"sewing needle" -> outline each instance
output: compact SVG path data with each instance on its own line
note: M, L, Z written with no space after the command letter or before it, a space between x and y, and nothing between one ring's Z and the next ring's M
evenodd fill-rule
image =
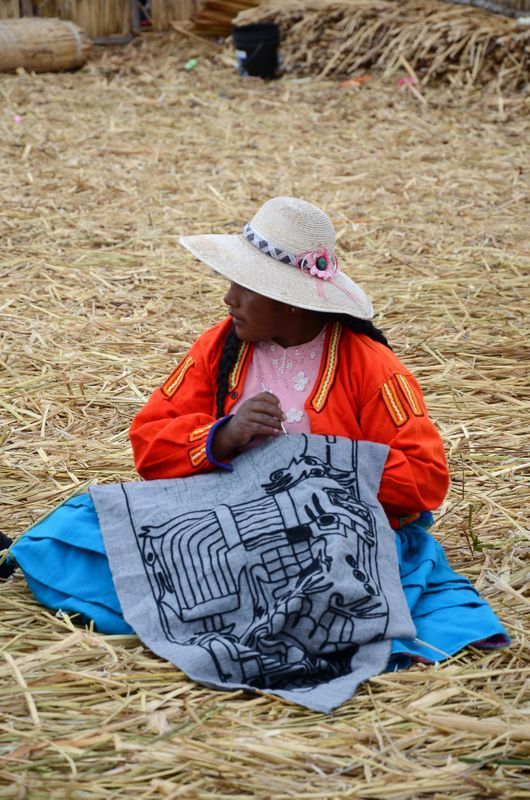
M274 393L268 388L267 387L263 381L261 384L262 386L262 391L272 394ZM283 421L280 420L280 424L283 432L287 437L288 434L284 425Z

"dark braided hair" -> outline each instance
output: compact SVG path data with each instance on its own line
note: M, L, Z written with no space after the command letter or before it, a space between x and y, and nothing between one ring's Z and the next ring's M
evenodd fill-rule
M217 376L216 411L217 418L224 417L224 403L228 390L228 384L230 373L236 361L241 342L232 326L225 340L219 362Z
M216 415L218 419L224 415L224 403L228 390L228 384L230 373L236 362L241 342L232 327L227 335L219 361L217 376L216 409ZM366 335L371 339L382 344L392 350L382 331L374 326L370 320L365 320L340 314L322 314L326 321L337 321L354 333Z

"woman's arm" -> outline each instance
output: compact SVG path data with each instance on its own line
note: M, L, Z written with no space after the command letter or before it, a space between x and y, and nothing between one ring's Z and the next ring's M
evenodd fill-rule
M136 469L143 478L152 479L180 477L207 471L219 465L210 460L209 439L217 424L222 424L223 420L216 420L215 413L216 369L222 335L221 326L216 326L197 340L186 355L160 388L155 391L147 403L134 418L129 431Z
M428 414L419 385L410 373L404 371L390 376L361 410L360 423L364 439L388 444L390 449L383 473L378 497L388 514L395 520L406 517L419 511L436 509L445 497L449 483L449 477L443 444L441 438Z

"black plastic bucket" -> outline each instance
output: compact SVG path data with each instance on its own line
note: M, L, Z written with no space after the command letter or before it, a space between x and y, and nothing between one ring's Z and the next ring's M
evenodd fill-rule
M266 78L274 78L278 72L278 47L280 40L280 34L278 25L271 23L263 23L237 27L233 29L233 38L235 46L239 71L241 75L248 75Z

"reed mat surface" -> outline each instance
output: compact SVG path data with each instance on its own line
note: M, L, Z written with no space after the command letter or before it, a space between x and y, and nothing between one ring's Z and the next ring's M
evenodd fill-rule
M348 87L334 81L241 79L213 45L186 37L149 34L121 50L105 50L76 74L0 75L1 418L0 529L13 538L88 482L135 480L127 435L130 420L206 326L222 318L225 283L178 246L179 233L238 232L261 202L278 193L299 195L322 205L336 223L342 267L374 297L377 323L424 388L428 406L445 440L453 484L434 529L452 565L470 578L495 609L514 640L510 648L494 652L466 651L439 665L379 676L363 686L354 699L328 717L264 696L217 693L201 687L146 650L137 638L101 636L37 605L19 573L0 586L0 797L42 800L139 798L310 799L439 800L530 797L528 598L529 515L528 280L528 101L522 94L425 88L418 98L410 85L377 78Z
M412 78L424 84L441 80L458 87L495 81L504 87L525 87L530 79L530 27L519 25L516 21L469 6L429 0L308 0L266 0L256 8L240 13L233 22L235 26L259 22L277 22L282 32L281 52L286 72L300 76L347 78L366 70L381 70L387 78L405 66Z

